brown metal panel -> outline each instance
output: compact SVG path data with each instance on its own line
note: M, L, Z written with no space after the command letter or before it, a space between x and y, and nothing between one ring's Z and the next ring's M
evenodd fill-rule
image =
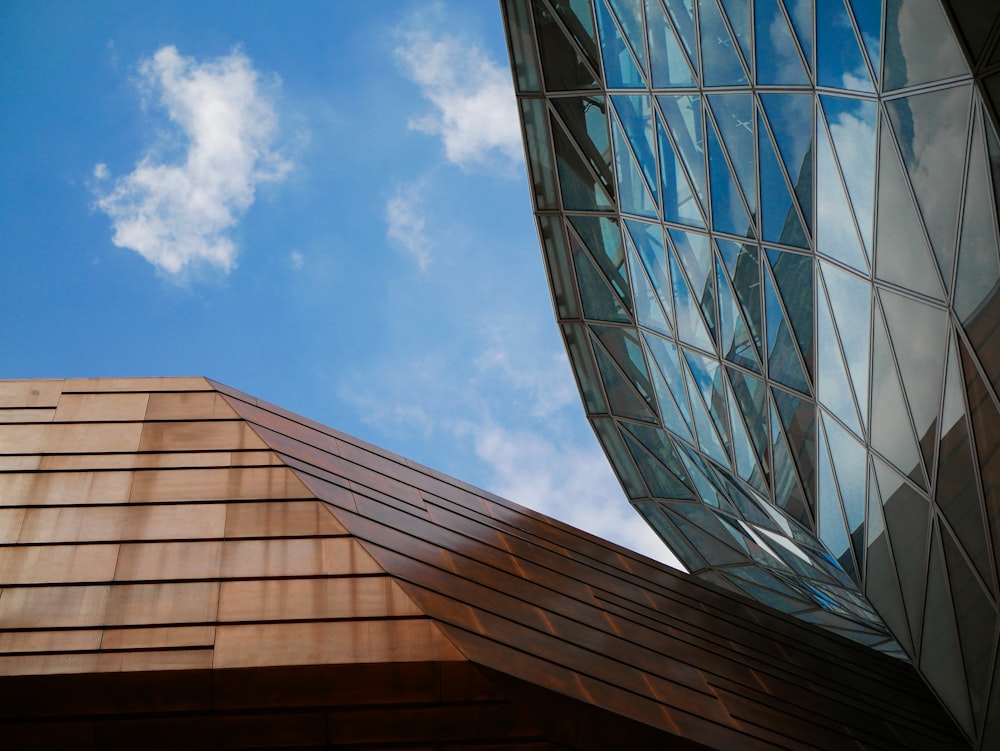
M204 452L99 454L55 455L28 457L0 457L0 470L91 470L183 468L280 465L281 461L272 451L250 450L237 452L219 451ZM15 459L33 460L16 463Z
M97 673L100 657L99 653L90 653L51 653L16 655L0 655L0 676L48 675L74 673Z
M55 410L51 408L0 408L0 424L11 423L49 423L53 421Z
M25 512L25 508L0 508L0 543L12 543L17 541L19 535Z
M81 586L6 587L0 595L0 629L31 628L61 628L99 626L103 624L111 587L107 585Z
M38 455L29 455L25 456L0 456L0 472L11 472L32 471L38 469L43 458Z
M127 500L132 479L132 472L83 472L61 473L53 472L31 473L12 473L0 475L0 497L4 505L46 505L122 503Z
M179 393L153 393L149 395L145 417L146 421L192 420L233 419L238 416L222 395L216 392L181 392Z
M105 629L100 644L101 649L110 650L191 647L210 647L214 645L215 626L168 626L152 628L127 628Z
M64 380L42 380L12 381L0 380L0 408L7 407L18 407L22 408L33 407L56 407L63 388Z
M53 631L49 630L33 631L0 631L0 653L35 652L79 652L100 649L102 632L98 630L74 630Z
M229 716L218 714L196 717L145 718L105 723L98 727L99 748L109 751L131 751L138 748L149 749L209 749L213 750L258 748L273 749L326 748L326 716L320 712L305 712L274 714L258 711L251 715L237 715Z
M127 507L123 505L112 506L36 507L22 510L24 517L18 538L19 543L64 542L112 542L120 539L126 516Z
M219 541L199 541L195 542L150 542L122 544L117 567L114 571L115 581L146 580L218 579L221 570L223 554L223 543Z
M138 450L141 423L127 424L53 424L20 424L0 426L0 454L65 453L96 452L126 452Z
M201 391L213 390L204 377L141 377L139 378L85 378L67 379L62 389L66 393L77 392L91 393L118 392Z
M263 449L267 447L256 433L242 420L209 422L164 422L160 423L148 422L143 426L141 441L139 447L139 451L193 451Z
M226 506L225 536L229 538L275 536L310 536L341 535L346 534L346 530L334 517L321 501L289 501L246 503L231 503Z
M160 504L146 505L133 503L122 508L126 513L121 533L122 539L126 541L153 540L179 540L205 538L222 538L225 533L227 510L227 504L217 503L189 504Z
M216 621L219 596L219 582L173 582L134 584L117 584L110 588L103 623L109 626L139 626L182 623L210 623Z
M347 745L404 744L416 742L426 744L445 744L451 749L451 743L471 739L482 739L477 747L491 740L537 738L540 734L537 728L528 722L507 703L491 703L467 704L460 708L444 706L370 708L341 710L329 713L329 735L331 743Z
M386 577L367 577L228 581L221 584L218 620L222 622L237 621L315 620L320 619L396 617L423 615L422 612L394 581Z
M124 393L84 394L64 393L60 399L54 417L54 422L94 422L139 421L143 420L146 410L148 395L144 393Z
M6 548L0 556L0 585L9 585L43 583L95 582L110 581L114 574L119 545L97 544L80 545L25 545Z
M311 576L382 573L382 569L355 540L348 538L299 538L295 539L235 540L224 542L221 574L223 578L241 578L283 576Z
M235 500L309 498L314 497L287 467L255 467L251 468L146 470L136 472L130 495L130 501L135 502Z
M273 665L294 665L400 661L432 661L464 659L433 622L425 619L347 621L237 625L220 625L216 631L215 668L258 667Z
M114 652L102 652L99 658L97 672L150 672L184 670L211 669L213 660L213 652L210 648L190 649L149 650Z

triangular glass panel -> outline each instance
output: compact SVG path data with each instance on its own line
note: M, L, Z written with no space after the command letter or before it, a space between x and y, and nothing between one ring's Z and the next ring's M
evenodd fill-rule
M844 4L845 0L817 0L817 26L819 33L817 48L817 75L819 85L861 92L874 92L871 76L864 55L861 50L850 16Z
M667 433L660 428L630 423L625 423L625 427L640 444L661 463L692 493L690 500L695 498L691 489L693 485L688 476L682 461L677 454Z
M824 124L820 121L817 125L818 151L817 156L817 202L815 247L818 252L848 265L865 274L869 271L867 258L862 250L851 207L846 195Z
M814 34L813 30L814 0L784 0L785 7L808 65L810 65L813 57L813 44Z
M659 218L655 201L650 193L641 169L629 146L622 129L615 118L611 118L620 206L621 211L654 219Z
M701 207L707 206L707 195L701 100L698 95L664 95L656 97L660 109L666 121L670 135L687 173L693 182Z
M619 297L613 292L610 284L598 268L579 240L571 231L570 236L573 247L573 260L585 317L589 319L627 323L632 323L631 317Z
M713 228L718 231L740 236L755 237L754 225L747 214L743 200L729 166L714 124L709 121L707 125L707 135L709 154L709 163Z
M805 400L772 386L772 393L781 423L788 441L788 445L796 464L805 494L811 508L815 509L816 485L818 411L814 402Z
M818 341L817 392L819 401L859 436L864 435L847 372L842 356L839 342L831 315L828 309L825 291L820 286L817 321L818 327Z
M929 476L933 465L940 397L942 388L948 339L948 315L946 310L933 307L887 290L881 290L879 294L902 379L903 385Z
M813 261L812 256L770 249L766 250L767 255L774 278L801 354L809 369L814 370L813 328L814 323L813 272Z
M752 216L757 214L756 161L755 157L754 110L752 94L715 94L708 97L709 103L744 198Z
M987 385L976 366L974 356L962 343L959 348L964 374L969 403L969 411L974 433L987 517L991 519L1000 518L1000 459L995 449L1000 443L1000 413ZM1000 525L993 523L990 527L994 551L1000 550Z
M677 430L673 432L694 444L694 419L691 415L691 409L688 405L687 393L677 353L677 345L659 337L644 332L643 337L655 362L666 381L667 389L672 397L669 401L674 402L683 416L686 429ZM665 421L670 412L661 407L661 413ZM668 401L660 398L661 404Z
M966 151L972 84L884 102L885 107L898 138L900 149L918 205L924 218L938 266L947 286L950 282L961 195L964 159Z
M714 351L713 343L701 315L699 303L692 294L687 282L681 272L672 250L668 250L670 272L674 296L674 310L678 336L680 340L707 351Z
M708 408L714 424L729 454L731 447L730 429L727 406L728 402L721 370L720 362L685 349L683 351L695 383L704 401Z
M674 499L695 500L693 493L672 473L659 461L641 447L638 441L626 431L622 431L622 435L625 443L633 458L637 467L653 497L667 499Z
M688 393L701 451L716 461L726 466L730 466L730 460L721 443L715 427L709 415L709 410L701 396L706 376L703 372L696 374L687 376L688 384ZM682 370L690 373L690 369L682 366ZM707 387L711 389L710 382ZM685 351L686 356L690 354Z
M725 566L747 561L747 556L737 551L731 536L722 529L711 514L700 504L670 504L671 519L712 566ZM693 521L685 516L693 516L698 521ZM707 531L706 526L710 528L712 532Z
M805 94L760 94L761 100L781 158L798 200L807 226L811 228L813 199L812 135L814 131L812 124L812 96Z
M592 344L601 378L604 384L612 414L621 417L629 418L652 423L656 423L656 417L646 400L633 386L633 382L616 367L614 361L598 343L596 338L592 338Z
M548 100L558 115L559 122L564 126L592 171L605 186L611 186L613 181L613 171L611 162L610 141L607 119L607 100L603 95L557 97Z
M962 227L953 306L960 319L970 331L975 331L976 314L991 308L1000 280L1000 263L994 219L995 205L991 199L990 175L988 169L993 153L987 153L983 131L983 117L977 114L974 119L968 179Z
M642 13L643 0L607 0L610 8L616 16L628 44L635 58L639 63L643 73L648 74L648 66L646 56L645 41Z
M687 175L676 155L662 122L661 117L656 117L660 162L661 185L664 217L665 221L678 223L701 228L705 226L703 215Z
M645 95L614 95L610 98L622 125L631 150L639 165L647 185L651 191L654 203L658 201L658 185L651 98Z
M776 505L790 516L808 529L815 529L807 502L801 488L800 480L779 425L779 421L772 405L771 407L771 451L773 458L774 496Z
M961 660L957 659L962 653L951 599L948 588L943 556L939 548L939 534L935 528L931 541L919 661L919 667L926 680L931 684L955 717L958 724L968 732L972 730L973 722L968 689L968 680Z
M716 263L716 280L719 298L719 329L720 351L725 359L759 373L761 372L761 367L757 360L756 353L730 284L719 262Z
M596 53L588 60L588 53L594 53L593 41L586 39L586 32L582 35L584 39L572 32L568 35L561 24L552 16L547 7L539 3L532 4L536 37L541 57L542 72L546 90L551 91L572 91L599 87L599 80L596 67ZM579 24L567 24L570 28L579 27Z
M901 477L879 458L874 457L874 463L883 513L895 561L895 573L901 589L908 621L911 625L919 623L923 595L927 561L926 552L930 522L928 502L907 484ZM869 571L873 565L869 560Z
M824 415L822 420L838 485L856 560L862 571L865 552L865 533L864 529L865 515L866 471L867 454L865 447L828 415Z
M749 435L744 425L742 415L732 394L729 394L729 418L733 440L733 452L738 476L749 482L761 493L767 493L766 480L757 460Z
M653 285L655 292L669 319L673 317L671 301L672 297L671 286L667 272L667 261L663 241L663 231L660 225L625 219L625 223L628 230L629 239L633 242L647 274Z
M600 325L589 326L607 351L647 402L651 409L656 409L649 380L647 366L637 332L627 327Z
M869 62L877 80L879 75L880 55L882 31L882 1L872 2L870 0L848 0L859 29L868 56Z
M751 42L750 21L750 0L721 0L721 7L738 42L747 69L752 68L753 46Z
M958 545L947 530L939 527L950 585L951 597L956 617L974 717L978 726L982 719L991 675L992 644L997 624L997 615L988 597L975 580L975 576L962 556Z
M978 572L981 579L993 587L993 580L986 519L980 498L980 488L974 467L974 457L970 434L966 420L965 390L954 341L949 348L948 369L942 418L939 473L935 498L938 506L942 511Z
M768 376L772 379L803 393L809 393L808 382L799 359L798 348L794 341L787 321L779 303L779 298L770 271L765 268L764 285L766 317Z
M672 336L672 331L663 308L659 297L652 287L630 237L626 237L626 242L628 249L630 273L634 297L636 322L641 325L667 336Z
M688 60L692 63L696 77L700 77L697 68L698 67L697 37L694 16L694 3L689 0L664 0L673 27L677 32L686 51Z
M770 443L768 433L766 397L766 388L762 380L745 374L732 368L727 368L727 373L743 419L748 429L759 461L765 472L769 475L770 465L768 448Z
M689 450L681 444L678 454L684 463L689 477L697 490L698 496L703 503L716 508L721 508L733 514L737 513L735 508L723 495L719 494L718 490L706 475L703 463L700 459L700 454Z
M951 25L938 0L888 0L886 5L883 87L886 91L948 78L969 73L968 65L951 29Z
M679 558L685 568L691 573L700 572L700 576L705 576L707 564L687 538L682 535L674 523L668 516L659 503L647 501L633 503L633 507L650 526L671 551Z
M587 161L580 155L574 142L565 132L560 124L553 119L552 132L554 143L561 195L564 209L569 210L596 211L609 211L614 209L614 203L607 189L610 185L597 178L591 170Z
M903 172L887 122L883 119L880 143L880 174L876 238L875 275L879 278L940 300L944 298L937 266L925 235L922 221L912 199L909 186Z
M854 211L866 251L870 255L874 220L876 127L878 110L876 102L841 96L821 95L820 100L836 157L836 164L841 170Z
M876 315L874 335L871 409L871 444L877 450L900 471L926 488L920 451L910 421L909 413L894 363L890 344L881 315Z
M809 81L798 49L780 4L778 0L755 0L754 6L756 31L759 49L756 61L756 84L761 85L773 84L780 85L807 85Z
M649 493L622 440L614 419L606 416L591 416L590 420L593 427L629 499L635 500L649 497Z
M658 0L645 0L652 84L654 88L687 87L695 88L696 84L687 56L683 51L672 24L668 23L663 7Z
M667 228L670 238L696 297L713 338L717 338L716 324L717 326L716 293L714 288L713 261L708 235L693 233Z
M666 381L663 374L665 370L661 368L660 359L651 352L655 348L660 349L664 347L674 348L673 343L664 343L656 337L644 332L644 337L652 359L651 375L659 409L659 414L664 427L674 435L693 444L695 443L686 398L683 391L673 391ZM662 346L650 346L652 340L660 342ZM682 409L685 417L681 416Z
M819 261L820 267L835 325L838 331L850 378L863 425L867 422L869 383L869 348L871 325L871 288L868 282L831 264Z
M608 217L571 215L567 217L572 227L572 232L576 233L590 252L615 290L629 308L631 307L629 286L625 268L625 259L621 236L621 230L617 221Z
M913 651L911 625L908 620L899 586L898 578L891 554L873 469L869 474L869 498L866 526L866 548L867 564L864 584L865 594L876 608L899 643L911 655Z
M760 357L763 351L763 323L760 292L761 271L759 264L757 247L749 244L739 244L716 237L717 246L723 259L745 319Z
M596 71L599 64L599 56L597 50L597 39L591 5L589 2L582 2L577 1L566 3L553 3L553 9L562 19L566 27L576 42L585 53L589 62L593 65Z
M636 62L624 39L623 35L619 30L611 12L606 5L606 0L596 0L595 4L597 16L606 83L608 88L647 88Z
M702 49L711 50L712 54L703 54L703 84L707 86L738 86L747 84L748 80L732 37L715 0L698 0L699 22Z
M817 508L818 535L829 551L845 571L857 581L859 577L853 558L852 551L842 508L840 496L836 484L826 443L820 430L818 450L819 467Z
M807 249L809 244L802 226L794 201L765 127L763 118L758 116L758 136L760 179L760 188L764 199L761 206L762 228L762 239L769 242L777 242Z

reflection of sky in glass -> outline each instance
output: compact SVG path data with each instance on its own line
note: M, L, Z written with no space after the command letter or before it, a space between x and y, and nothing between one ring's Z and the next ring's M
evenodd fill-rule
M874 89L865 59L862 53L849 16L843 0L817 0L817 26L824 31L819 37L817 52L817 67L818 81L820 85L862 92L873 92Z

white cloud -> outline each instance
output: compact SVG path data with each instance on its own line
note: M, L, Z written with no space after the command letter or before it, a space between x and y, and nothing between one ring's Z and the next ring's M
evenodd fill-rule
M305 261L303 254L297 250L293 250L289 256L289 261L293 270L299 270L303 268Z
M406 185L398 186L386 205L387 238L412 256L422 271L429 267L431 259L431 244L425 232L425 221L422 211L422 195L424 188L423 181Z
M112 219L114 230L114 245L132 249L160 269L175 275L193 263L205 262L228 272L234 267L238 249L227 233L254 201L257 184L284 179L291 166L273 147L279 123L265 85L247 57L239 51L205 62L181 56L173 46L165 46L139 65L139 75L144 91L166 110L173 131L152 146L130 174L117 178L108 190L101 190L96 205ZM186 154L174 163L165 163L157 157L179 138L186 144ZM108 178L107 166L98 164L93 173L99 179Z
M448 160L464 168L491 163L499 155L502 160L514 163L522 158L521 138L515 98L509 69L493 61L478 47L447 35L436 35L426 30L416 30L403 34L404 44L395 50L407 73L420 87L423 94L434 106L434 112L410 119L409 126L418 131L441 137Z
M684 567L627 502L606 458L598 448L562 447L536 433L528 431L512 432L497 426L465 426L477 454L492 469L494 476L491 487L497 494L601 536L678 568Z

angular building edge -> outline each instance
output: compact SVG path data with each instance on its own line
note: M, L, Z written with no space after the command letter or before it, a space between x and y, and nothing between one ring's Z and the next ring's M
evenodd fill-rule
M654 748L964 748L965 742L910 666L335 431L206 379L107 379L0 383L0 731L7 747L339 747L388 748L418 742L445 748Z

